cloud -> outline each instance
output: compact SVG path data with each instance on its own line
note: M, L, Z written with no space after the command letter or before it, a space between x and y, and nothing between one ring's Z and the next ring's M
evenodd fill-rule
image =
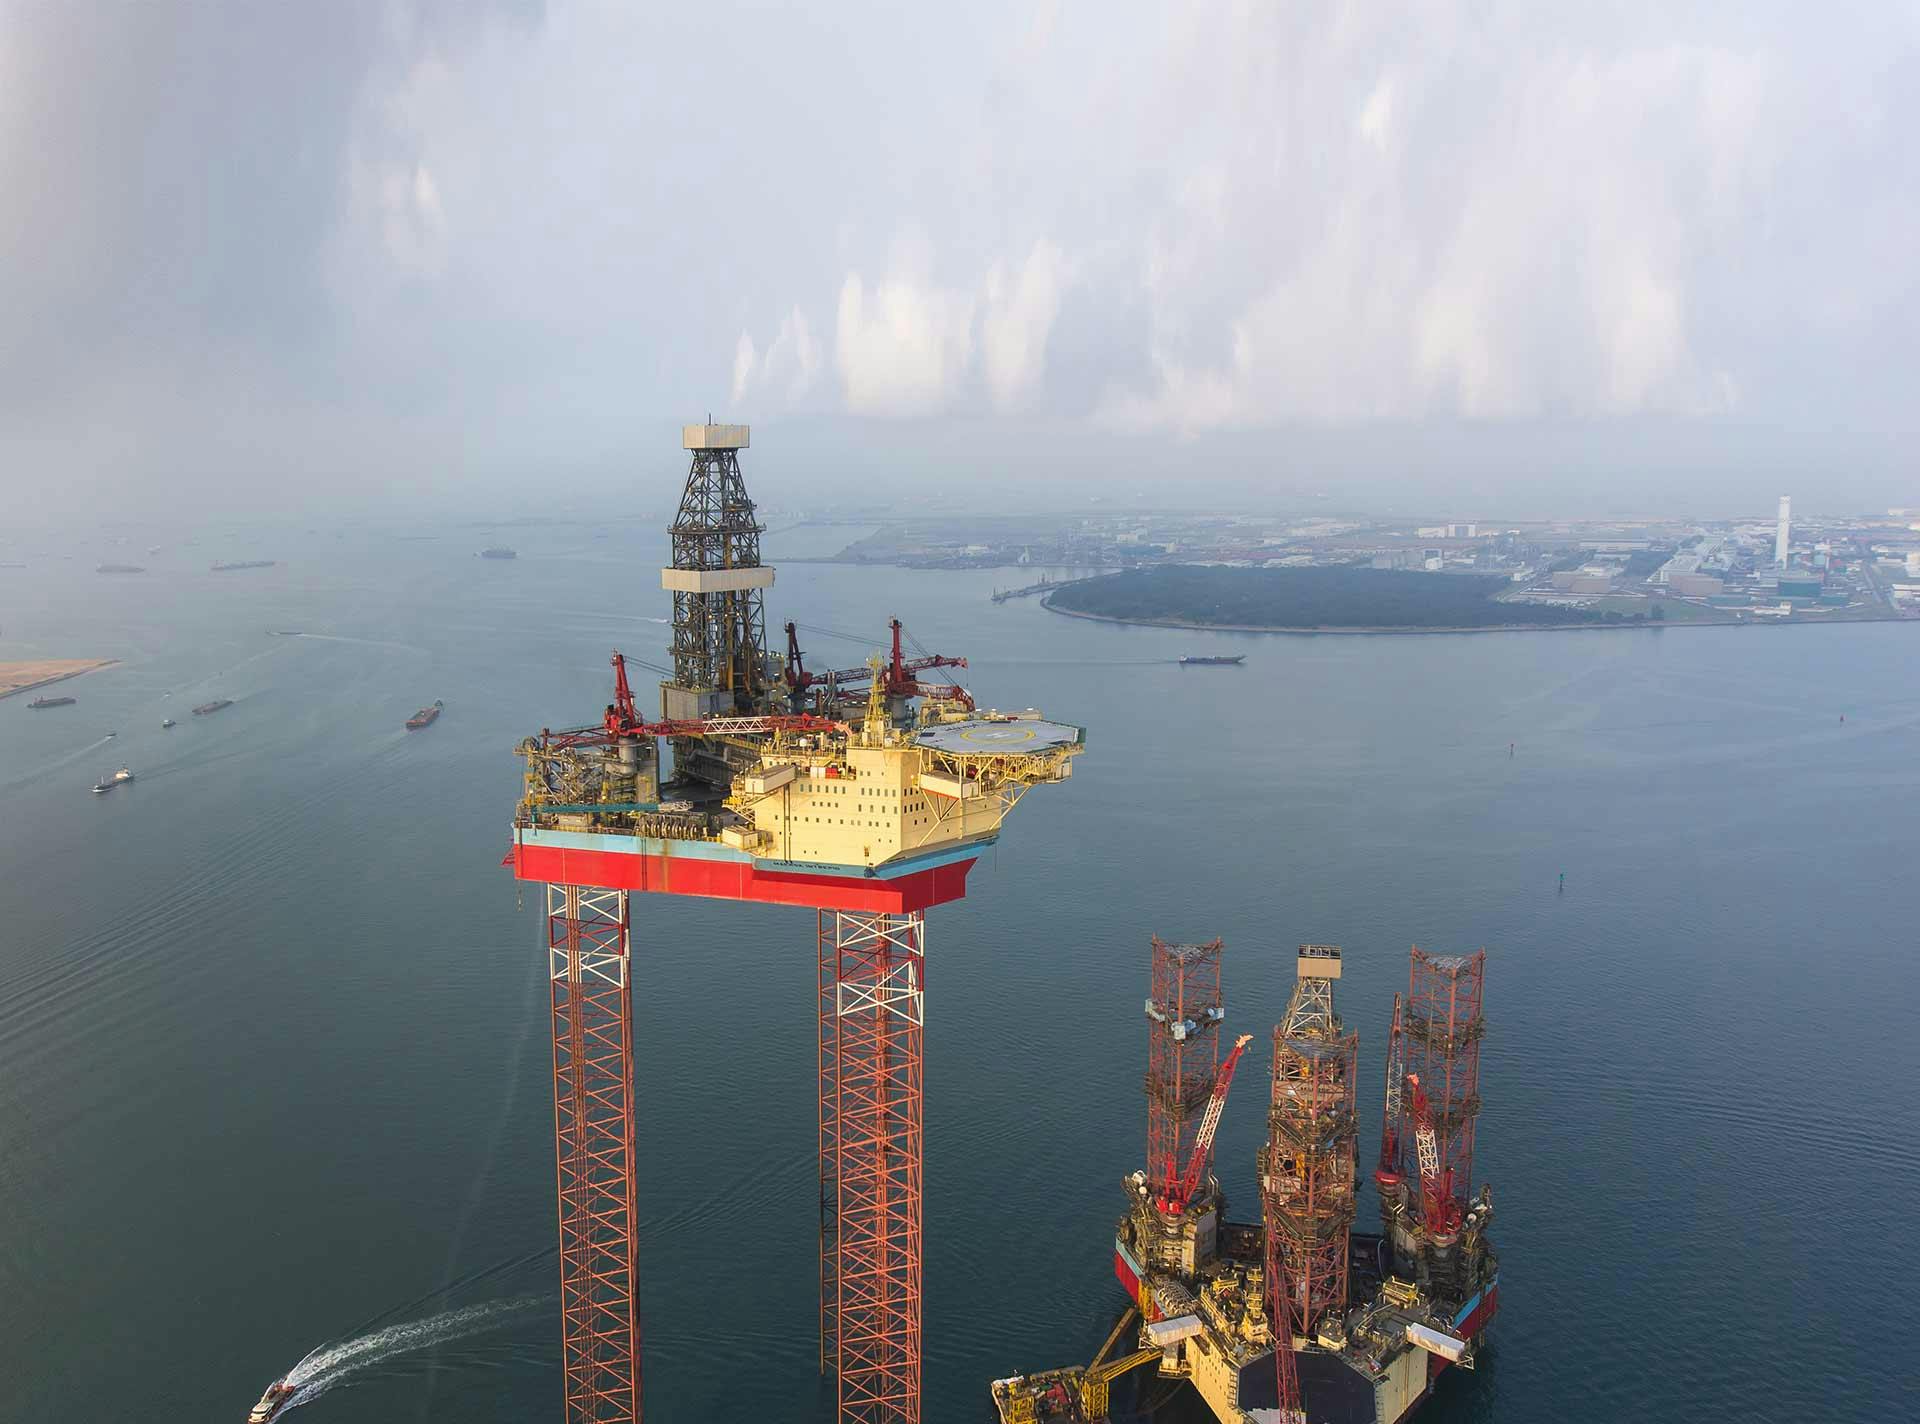
M861 414L900 416L929 413L947 406L964 378L973 354L972 325L975 302L970 293L949 290L912 275L894 274L869 285L858 271L848 274L841 287L837 311L835 355L848 410Z
M1036 243L1016 276L1009 277L1004 263L993 266L985 282L981 345L988 388L996 407L1012 408L1037 393L1043 376L1048 337L1059 312L1066 273L1062 252L1053 242L1043 239Z
M736 406L750 394L789 405L799 405L813 388L820 360L807 318L796 305L783 317L763 358L759 356L750 333L743 331L737 344L733 368L732 394Z
M1024 442L1044 425L1066 450L1106 428L1171 438L1276 431L1323 449L1350 435L1385 469L1423 469L1445 431L1462 469L1495 447L1534 469L1521 428L1625 451L1643 467L1716 449L1781 460L1779 434L1819 437L1828 467L1909 473L1920 340L1919 30L1912 9L1842 0L1831 6L1541 6L1518 0L1433 0L1395 10L1355 4L985 4L943 12L868 4L826 31L810 13L721 0L696 8L423 0L264 8L237 0L153 0L121 17L85 5L0 7L0 468L35 471L79 508L122 508L151 491L203 492L214 505L301 492L261 471L310 466L330 496L428 479L520 491L527 467L626 472L639 429L668 429L732 396L767 419L803 413L828 443L873 414L917 423L931 456L958 427Z
M1226 84L1249 108L1234 110L1247 135L1230 161L1201 162L1168 186L1135 260L1150 301L1154 383L1110 392L1099 416L1125 428L1253 427L1295 421L1349 424L1380 420L1583 418L1724 411L1739 351L1715 350L1700 315L1721 254L1751 241L1754 219L1772 200L1764 141L1778 136L1779 76L1774 63L1731 47L1674 43L1657 36L1585 47L1568 43L1515 64L1510 49L1488 45L1455 7L1437 6L1414 44L1396 45L1388 16L1287 39L1291 22L1262 9L1233 12L1203 44L1238 61ZM1171 110L1165 93L1142 100L1147 116Z
M733 367L732 398L736 406L742 401L751 385L757 364L757 351L750 334L742 330L736 348Z
M861 271L849 272L841 286L835 333L835 354L846 408L854 413L892 416L921 415L977 404L983 389L992 408L1006 412L1030 404L1042 391L1048 344L1072 276L1060 246L1045 237L1034 242L1021 261L994 260L976 284L946 288L924 276L926 245L920 233L910 229L897 241L893 269L871 287Z

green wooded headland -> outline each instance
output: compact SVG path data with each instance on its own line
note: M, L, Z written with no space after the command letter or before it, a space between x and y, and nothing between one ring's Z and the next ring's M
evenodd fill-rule
M1264 569L1187 565L1163 565L1094 578L1063 587L1049 596L1048 605L1062 611L1118 620L1279 629L1348 628L1359 629L1565 626L1642 621L1639 616L1554 605L1497 601L1497 595L1512 587L1506 576L1432 573L1351 566L1323 566Z

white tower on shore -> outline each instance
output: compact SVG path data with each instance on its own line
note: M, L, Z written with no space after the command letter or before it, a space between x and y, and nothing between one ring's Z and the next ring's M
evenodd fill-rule
M1779 500L1775 555L1775 561L1777 565L1784 568L1788 564L1789 554L1790 510L1790 496L1782 495Z

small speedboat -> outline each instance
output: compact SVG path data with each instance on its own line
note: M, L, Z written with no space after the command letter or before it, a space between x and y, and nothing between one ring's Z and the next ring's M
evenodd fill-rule
M107 739L112 739L117 738L117 731L110 730L105 735Z
M279 1414L297 1391L297 1386L282 1378L270 1385L248 1415L248 1424L267 1424Z
M178 725L174 719L168 718L163 720L161 725L163 729L169 729Z

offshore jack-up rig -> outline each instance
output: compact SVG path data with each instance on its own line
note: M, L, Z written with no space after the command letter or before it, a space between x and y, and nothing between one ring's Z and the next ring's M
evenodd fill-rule
M838 1418L863 1424L917 1424L921 1420L924 910L963 897L968 871L1027 790L1067 778L1085 732L1038 716L981 711L958 685L920 682L918 673L965 665L964 658L904 656L895 620L890 655L848 672L810 673L791 623L784 666L768 650L764 598L775 571L760 561L759 526L738 467L748 427L707 424L683 428L691 465L671 533L672 673L661 685L661 716L640 713L620 653L614 653L613 698L598 722L523 740L525 782L507 860L520 880L544 883L551 1004L566 1421L587 1424L641 1419L630 896L655 892L809 907L816 911L820 1221L820 1367L836 1377Z
M1173 945L1153 939L1149 1019L1147 1167L1125 1179L1128 1205L1114 1241L1114 1269L1131 1302L1092 1364L994 1380L990 1392L1003 1424L1105 1421L1113 1380L1152 1361L1163 1378L1189 1381L1220 1424L1397 1424L1411 1415L1449 1364L1472 1368L1475 1349L1498 1307L1498 1263L1487 1234L1493 1206L1486 1187L1470 1199L1485 951L1462 957L1411 952L1409 992L1395 996L1388 1047L1382 1146L1375 1174L1382 1232L1356 1232L1358 1034L1346 1030L1332 1003L1343 955L1334 945L1302 945L1285 1018L1274 1032L1268 1139L1259 1153L1262 1222L1231 1224L1212 1164L1212 1143L1247 1036L1220 1060L1222 944ZM1137 1350L1108 1358L1137 1315Z

